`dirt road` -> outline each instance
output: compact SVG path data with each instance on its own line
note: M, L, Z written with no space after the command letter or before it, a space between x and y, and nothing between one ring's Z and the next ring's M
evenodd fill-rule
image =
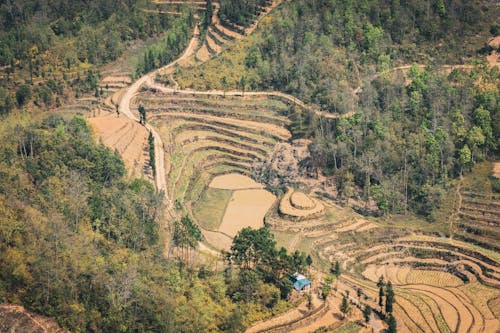
M196 26L191 40L183 54L177 59L171 63L157 70L143 76L126 89L122 94L119 103L119 112L134 121L139 121L139 118L133 114L130 108L131 102L134 97L139 91L142 86L147 82L154 81L154 78L158 71L167 69L175 65L180 61L192 55L199 42L199 28ZM156 186L159 192L163 191L165 195L165 201L167 205L167 211L172 218L176 216L173 204L168 196L166 178L166 174L164 162L164 145L160 135L150 124L145 124L146 129L152 133L154 138L155 146Z

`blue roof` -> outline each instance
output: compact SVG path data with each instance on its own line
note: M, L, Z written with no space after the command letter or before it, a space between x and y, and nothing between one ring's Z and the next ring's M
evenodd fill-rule
M302 290L304 287L311 284L311 281L306 278L302 279L300 279L295 282L294 284L294 288L298 291Z

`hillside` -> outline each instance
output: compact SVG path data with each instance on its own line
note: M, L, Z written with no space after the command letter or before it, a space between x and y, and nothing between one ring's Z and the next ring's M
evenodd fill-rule
M494 332L500 330L499 164L500 158L500 71L497 56L500 8L494 1L423 1L251 0L189 1L138 0L42 1L24 0L0 4L0 331L60 332Z

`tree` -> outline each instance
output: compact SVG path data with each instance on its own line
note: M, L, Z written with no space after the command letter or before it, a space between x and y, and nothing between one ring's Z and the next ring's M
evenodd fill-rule
M310 274L310 269L313 262L312 258L310 254L308 254L306 258L306 263L308 267L308 271Z
M378 282L377 283L377 287L379 287L379 288L384 286L385 284L384 278L382 274L379 278Z
M278 285L279 290L280 288L280 293L281 299L286 300L292 291L293 289L293 284L291 280L290 280L288 276L284 276L280 281Z
M390 281L387 283L386 290L386 302L385 307L386 313L392 313L393 309L394 298L395 296L394 291L392 287L392 283Z
M309 310L312 310L313 306L312 297L311 292L309 292L306 294L307 300L307 306Z
M156 178L156 171L155 148L155 144L154 137L152 131L150 131L149 134L148 138L149 148L149 165L151 166L154 178L155 176Z
M210 25L212 21L213 11L213 7L212 0L207 0L206 7L205 16L203 24L204 28L207 29Z
M388 328L387 332L390 333L397 333L397 322L391 312L387 318L386 323L388 324Z
M242 95L244 95L246 89L247 81L246 77L244 76L243 75L240 79L240 86L242 91Z
M341 306L340 309L343 314L345 320L346 316L346 315L349 310L349 306L348 297L349 293L347 291L345 295L343 295Z
M370 321L371 313L372 313L372 309L369 305L365 305L363 312L363 316L366 324Z
M202 240L202 235L200 230L198 226L192 222L192 220L187 216L183 216L181 220L174 223L174 231L173 240L176 245L183 250L183 254L185 262L189 262L189 248L193 249L197 247L198 243Z
M226 95L227 85L228 84L226 76L223 76L221 80L221 82L223 89L223 96L225 99Z
M7 95L5 98L4 107L6 112L9 113L11 112L14 106L14 104L10 95Z
M336 277L338 279L341 274L341 270L340 265L338 260L333 264L332 262L332 266L330 270Z
M21 85L19 89L16 92L16 100L19 106L21 106L25 104L31 99L32 95L32 93L30 87L27 85Z
M275 245L276 243L268 229L264 227L256 230L248 227L241 230L234 239L229 256L230 261L238 265L243 269L252 269L268 271L271 267L270 264L276 252Z
M139 122L144 125L146 122L146 110L143 105L139 105L138 110L140 117Z
M360 298L363 293L362 289L361 288L357 288L356 293L357 293L358 303L360 300Z
M322 293L323 296L325 300L326 300L326 299L330 292L331 288L329 284L325 283L322 287L321 289Z
M383 301L384 293L384 288L385 287L381 286L379 288L379 305L382 311L383 303L384 305Z
M311 266L313 262L312 258L310 254L308 254L306 258L306 263L309 267Z

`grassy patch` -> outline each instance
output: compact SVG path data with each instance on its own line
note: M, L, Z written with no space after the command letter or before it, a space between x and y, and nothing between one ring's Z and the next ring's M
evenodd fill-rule
M349 322L345 324L334 330L333 333L350 333L359 332L362 327L356 322Z
M222 222L223 217L227 206L234 191L208 188L202 195L200 200L193 209L194 216L199 224L206 229L216 231Z
M390 218L385 220L381 219L377 219L376 221L387 227L401 227L407 229L418 231L421 231L429 233L441 233L445 235L449 235L449 226L448 221L441 221L430 222L416 216L411 215L405 216L394 216Z
M463 178L463 189L474 192L492 192L492 186L490 177L492 173L492 163L488 162L483 162L475 165L471 173L467 175Z
M272 231L272 235L273 234L277 244L277 248L279 248L283 247L287 249L289 249L291 244L293 240L296 236L297 234L296 232L280 231Z

